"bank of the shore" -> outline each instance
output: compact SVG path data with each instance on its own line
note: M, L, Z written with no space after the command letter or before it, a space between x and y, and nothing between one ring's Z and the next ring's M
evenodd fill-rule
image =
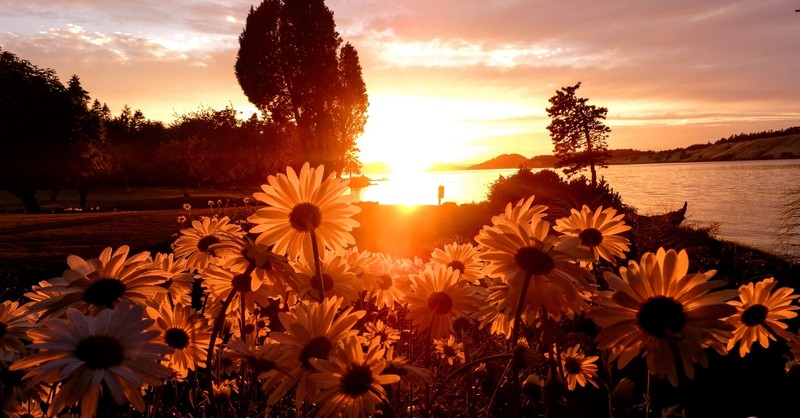
M189 217L182 227L188 227L191 219L213 215L244 219L249 213L240 208L235 210L174 210L35 215L13 214L0 216L0 279L6 287L23 286L57 276L67 268L66 259L71 253L87 259L98 256L104 247L130 246L132 251L169 252L171 243L177 238L181 225L176 221L179 216ZM484 205L401 206L358 203L362 211L353 217L362 225L352 232L359 249L389 254L395 257L419 257L425 260L435 248L451 242L470 242L482 225L489 223L492 215ZM656 222L646 222L649 217L628 220L636 228L631 232L632 252L628 258L637 259L644 251L655 251L659 246L689 250L694 270L718 270L720 276L734 283L770 276L787 280L800 276L798 267L777 256L748 247L716 239L703 230Z

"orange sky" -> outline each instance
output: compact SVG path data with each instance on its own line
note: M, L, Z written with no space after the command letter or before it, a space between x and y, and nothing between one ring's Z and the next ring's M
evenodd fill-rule
M797 1L744 0L642 2L580 0L564 2L525 0L333 0L325 2L334 12L338 31L358 49L371 103L366 131L359 143L363 162L384 161L420 168L432 162L478 162L502 153L518 153L528 156L551 153L546 114L547 100L561 87L583 82L577 93L590 99L589 103L608 108L609 148L666 149L714 140L737 133L800 126L800 15ZM39 66L54 69L64 81L76 73L92 97L108 104L115 115L125 105L142 110L147 118L171 122L177 115L197 110L203 106L221 108L229 104L245 112L252 112L232 73L241 30L252 1L220 0L130 1L86 0L0 0L0 46Z

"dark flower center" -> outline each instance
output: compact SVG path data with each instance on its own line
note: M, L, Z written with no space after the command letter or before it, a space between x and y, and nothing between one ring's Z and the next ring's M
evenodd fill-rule
M212 253L213 255L213 250L209 249L211 245L219 243L220 239L214 235L207 235L199 240L197 246L200 251Z
M321 223L322 217L320 209L314 204L307 202L303 202L294 206L289 215L289 220L292 227L296 230L303 232L310 232L319 227Z
M308 360L311 358L327 359L332 348L331 342L325 336L321 336L313 339L304 345L301 351L299 359L305 368L309 369L313 369L313 367Z
M639 312L637 314L637 319L639 327L652 336L659 338L664 338L681 333L686 323L686 315L681 304L677 302L672 298L663 296L657 296L649 299L641 305Z
M5 336L8 332L7 326L5 323L1 322L0 323L0 337L1 337Z
M378 277L378 286L383 290L387 290L391 288L393 283L391 276L387 275L383 275Z
M113 308L113 304L125 293L126 287L120 280L113 278L102 278L90 285L84 292L82 300L89 304L97 306L104 306L108 308Z
M574 375L574 374L578 374L582 371L582 366L581 362L577 359L573 357L568 357L564 362L564 369L566 373Z
M603 239L602 233L598 230L594 228L588 228L581 231L578 236L580 239L583 246L590 247L595 247L602 243Z
M94 369L107 369L122 363L124 353L124 349L122 345L116 338L106 335L90 335L80 340L74 352L74 356L80 360L85 362L88 367Z
M185 330L178 328L171 328L166 331L165 336L165 341L168 346L177 349L182 349L186 347L189 343L189 337Z
M341 388L344 393L353 397L360 396L369 390L373 380L371 369L365 365L360 365L353 363L341 379Z
M462 274L464 274L465 270L465 266L462 262L457 260L454 260L450 262L447 266L452 268L453 270L457 270Z
M767 318L768 310L766 306L759 304L755 304L745 309L741 315L741 319L748 327L752 327L763 323L766 318Z
M515 255L515 261L522 270L533 275L545 275L551 272L555 267L555 262L551 256L539 249L532 247L525 247L519 249Z
M244 334L246 334L248 335L253 333L256 329L255 324L246 324L244 328Z
M319 292L324 288L325 293L329 291L334 287L333 278L329 275L323 272L322 276L322 280L320 280L318 275L313 276L311 279L311 284L312 288L313 288Z
M452 298L447 294L443 292L434 292L428 299L428 305L429 309L433 310L437 314L445 314L451 311L453 304Z
M255 375L257 376L262 373L268 372L274 369L277 365L274 361L252 357L248 357L248 364L254 372Z
M446 345L443 348L443 352L446 358L447 357L454 357L456 356L456 352L454 348L452 346Z

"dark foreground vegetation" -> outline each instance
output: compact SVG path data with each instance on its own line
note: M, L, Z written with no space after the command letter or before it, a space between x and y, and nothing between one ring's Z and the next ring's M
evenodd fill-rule
M506 204L535 194L535 203L549 206L548 215L550 220L568 215L570 209L583 205L613 207L624 213L632 229L626 234L632 244L628 260L637 260L646 252L654 252L660 247L687 250L691 263L689 272L716 270L716 278L726 281L731 288L773 276L783 286L797 287L800 276L800 266L774 255L716 239L710 230L684 227L681 223L685 208L676 208L674 212L652 217L639 216L605 182L593 187L584 179L565 181L549 170L533 174L524 169L514 175L500 179L491 186L487 201L478 204L430 206L411 208L362 203L361 210L355 217L362 225L352 233L361 250L378 251L400 257L418 257L427 260L432 250L452 242L469 243L484 224L490 224L492 216L502 211ZM17 299L31 284L58 276L66 267L66 255L74 254L87 258L96 256L103 248L130 245L132 251L168 252L181 228L202 216L227 216L242 222L255 208L234 196L221 196L217 200L204 194L205 203L194 201L189 209L180 208L183 203L155 198L129 201L126 209L133 211L36 215L0 215L0 278L5 286L2 299ZM680 403L688 416L782 417L785 411L796 410L792 397L800 388L800 372L789 364L785 342L774 342L767 348L755 347L747 357L710 355L709 368L698 368L696 379L682 379L678 389L663 380L653 379L651 391L653 410L658 411ZM641 417L644 386L620 386L596 389L578 388L574 392L525 394L529 396L561 396L582 400L571 404L573 410L551 416L605 416L609 398L618 417ZM643 361L637 361L618 372L639 382L647 372ZM563 323L564 330L594 334L592 323L581 318ZM455 403L435 416L453 416L467 412ZM613 265L601 261L596 267L598 272L615 270ZM499 399L494 413L500 416L508 412ZM496 378L502 370L489 370ZM791 329L797 327L796 321L789 321Z

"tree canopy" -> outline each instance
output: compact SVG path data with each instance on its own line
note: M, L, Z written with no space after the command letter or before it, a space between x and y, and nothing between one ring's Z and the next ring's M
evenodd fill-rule
M320 0L265 0L256 8L251 7L244 29L239 38L240 47L235 66L235 72L241 88L250 101L261 111L265 118L297 142L295 162L309 161L314 164L324 164L337 172L342 170L357 171L360 167L355 140L364 131L368 99L357 52L349 43L344 44L335 27L332 11Z
M607 147L606 140L611 130L604 123L607 113L607 108L587 104L588 98L576 97L576 91L582 83L578 82L575 86L563 87L549 100L551 106L545 109L552 121L547 127L554 145L554 153L557 159L556 167L566 167L564 171L566 175L570 176L588 167L591 173L591 185L597 185L596 167L606 167L605 163L611 155Z
M77 76L71 78L67 88L62 84L53 69L42 69L7 51L0 51L0 124L5 150L0 155L0 186L22 200L27 212L38 212L40 208L36 196L37 189L51 189L70 183L74 185L107 171L107 167L101 128L88 107L89 95L82 87Z

